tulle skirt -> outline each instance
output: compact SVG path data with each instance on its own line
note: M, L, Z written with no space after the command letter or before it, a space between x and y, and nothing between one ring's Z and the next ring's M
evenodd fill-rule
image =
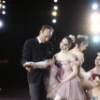
M58 82L56 78L55 78L57 71L57 67L55 66L51 68L50 72L51 74L50 75L48 88L47 92L48 90L47 94L47 98L49 98L54 99L57 94L62 98L60 99L69 100L87 100L86 97L86 96L83 89L81 82L79 77L77 76L69 81L67 82L62 83Z

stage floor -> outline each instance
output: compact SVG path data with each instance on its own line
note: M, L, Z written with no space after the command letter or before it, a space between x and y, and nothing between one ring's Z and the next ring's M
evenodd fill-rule
M28 89L29 88L1 88L0 93L0 100L30 100Z

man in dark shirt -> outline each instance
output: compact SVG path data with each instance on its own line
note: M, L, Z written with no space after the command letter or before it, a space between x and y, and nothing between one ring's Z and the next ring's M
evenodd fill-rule
M49 59L47 58L51 55L52 49L52 44L53 43L49 42L49 40L52 36L53 32L54 31L52 27L48 25L43 25L41 29L38 36L32 39L26 40L26 41L23 48L22 57L22 62L21 62L23 66L26 62L27 62L31 61L36 62L42 61L46 59ZM29 89L31 100L46 100L46 93L44 81L44 75L45 69L34 69L28 66L25 67L25 68L27 71L27 75L29 87Z

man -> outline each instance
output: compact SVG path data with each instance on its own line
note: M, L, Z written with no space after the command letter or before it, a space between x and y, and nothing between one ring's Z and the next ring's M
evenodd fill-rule
M41 29L39 35L35 38L27 40L26 41L23 48L22 57L23 57L22 60L22 65L26 64L25 63L30 61L35 62L44 61L42 60L48 59L48 56L49 58L52 52L52 45L49 41L49 40L52 36L53 32L54 31L52 27L47 25L43 25ZM28 74L28 79L29 89L31 100L46 100L46 92L44 82L44 75L45 69L38 69L40 68L34 69L28 66L25 66L25 70L26 69L28 73L27 76Z

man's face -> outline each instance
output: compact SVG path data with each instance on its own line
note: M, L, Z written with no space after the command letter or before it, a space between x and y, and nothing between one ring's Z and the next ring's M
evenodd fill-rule
M44 43L48 41L52 36L52 31L49 29L45 29L42 31L40 31L41 38L41 42Z

